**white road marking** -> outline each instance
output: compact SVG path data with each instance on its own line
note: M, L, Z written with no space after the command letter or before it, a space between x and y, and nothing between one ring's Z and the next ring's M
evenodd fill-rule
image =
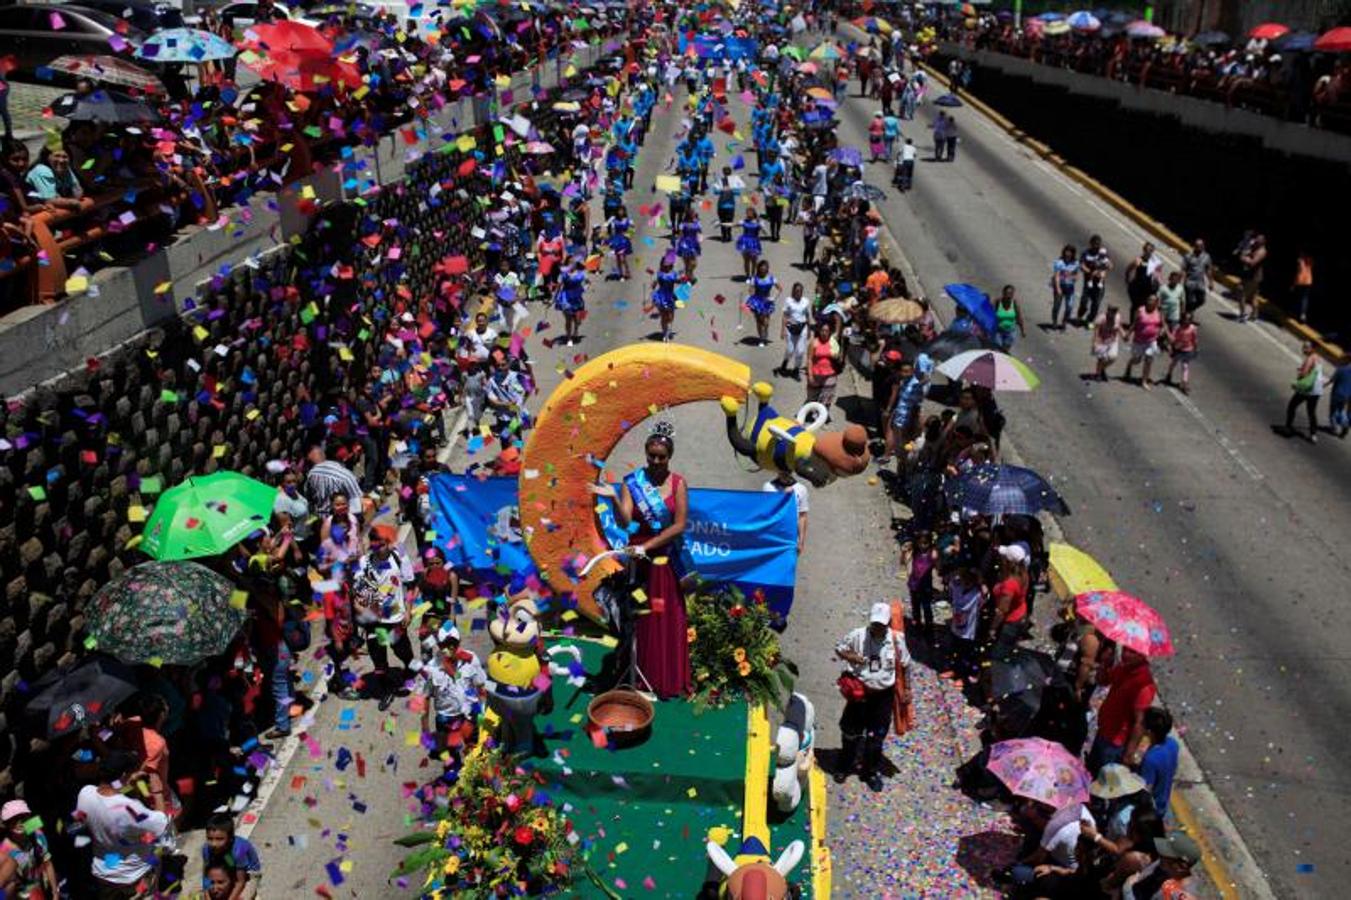
M1226 453L1255 481L1264 481L1264 475L1257 466L1247 459L1228 436L1206 416L1192 400L1178 389L1170 386L1168 391L1176 400L1215 440Z

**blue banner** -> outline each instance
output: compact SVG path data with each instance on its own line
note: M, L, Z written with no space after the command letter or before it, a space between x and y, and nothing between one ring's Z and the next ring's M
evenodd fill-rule
M700 34L694 37L693 42L696 54L700 59L729 60L733 62L744 59L749 62L755 62L758 56L758 45L754 39L747 37ZM678 41L678 51L683 57L690 43L686 33L680 33Z
M796 565L797 515L792 495L778 492L755 492L691 488L685 539L699 574L708 581L734 583L747 594L762 589L772 610L785 619L792 605ZM431 528L452 566L473 570L479 579L502 583L536 571L514 517L517 500L516 478L480 478L453 474L436 474L429 479L432 514Z

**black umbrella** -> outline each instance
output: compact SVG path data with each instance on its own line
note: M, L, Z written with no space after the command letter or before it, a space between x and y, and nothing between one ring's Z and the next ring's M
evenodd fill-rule
M848 186L842 195L846 199L860 199L875 202L886 201L886 193L879 188L860 182Z
M937 362L942 362L960 353L975 349L981 349L984 345L980 338L968 332L952 330L944 332L928 344L919 348Z
M72 93L63 96L54 101L51 108L54 114L72 121L85 121L115 124L126 124L152 122L158 120L158 114L141 100L120 92L100 89L82 97Z
M1056 680L1065 680L1053 658L1042 652L1018 648L1005 658L993 661L991 665L991 689L994 700L995 715L1001 734L1007 736L1023 736L1040 709L1044 691Z
M1227 33L1220 31L1207 31L1198 34L1190 40L1200 47L1222 46L1226 46L1232 43L1232 39Z
M97 656L85 660L69 669L49 672L32 684L34 694L25 707L26 716L45 738L54 738L77 731L86 725L99 722L116 710L118 705L138 691L132 668L107 657Z

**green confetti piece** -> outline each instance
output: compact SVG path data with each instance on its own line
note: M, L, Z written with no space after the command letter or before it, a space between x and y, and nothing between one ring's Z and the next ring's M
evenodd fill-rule
M158 494L162 492L163 488L161 476L156 475L142 477L140 481L140 492L144 494Z
M39 502L45 501L47 497L44 486L32 486L28 488L28 493L33 500Z
M176 404L179 399L177 392L167 389L162 389L160 397L160 402L168 404Z

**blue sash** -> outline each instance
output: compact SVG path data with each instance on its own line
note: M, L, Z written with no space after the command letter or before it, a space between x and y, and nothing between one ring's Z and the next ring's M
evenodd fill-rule
M647 479L645 468L639 468L624 478L624 484L633 499L636 510L653 534L667 528L673 521L673 516L659 490ZM673 539L666 548L666 556L678 579L682 579L695 571L693 559L681 535Z

